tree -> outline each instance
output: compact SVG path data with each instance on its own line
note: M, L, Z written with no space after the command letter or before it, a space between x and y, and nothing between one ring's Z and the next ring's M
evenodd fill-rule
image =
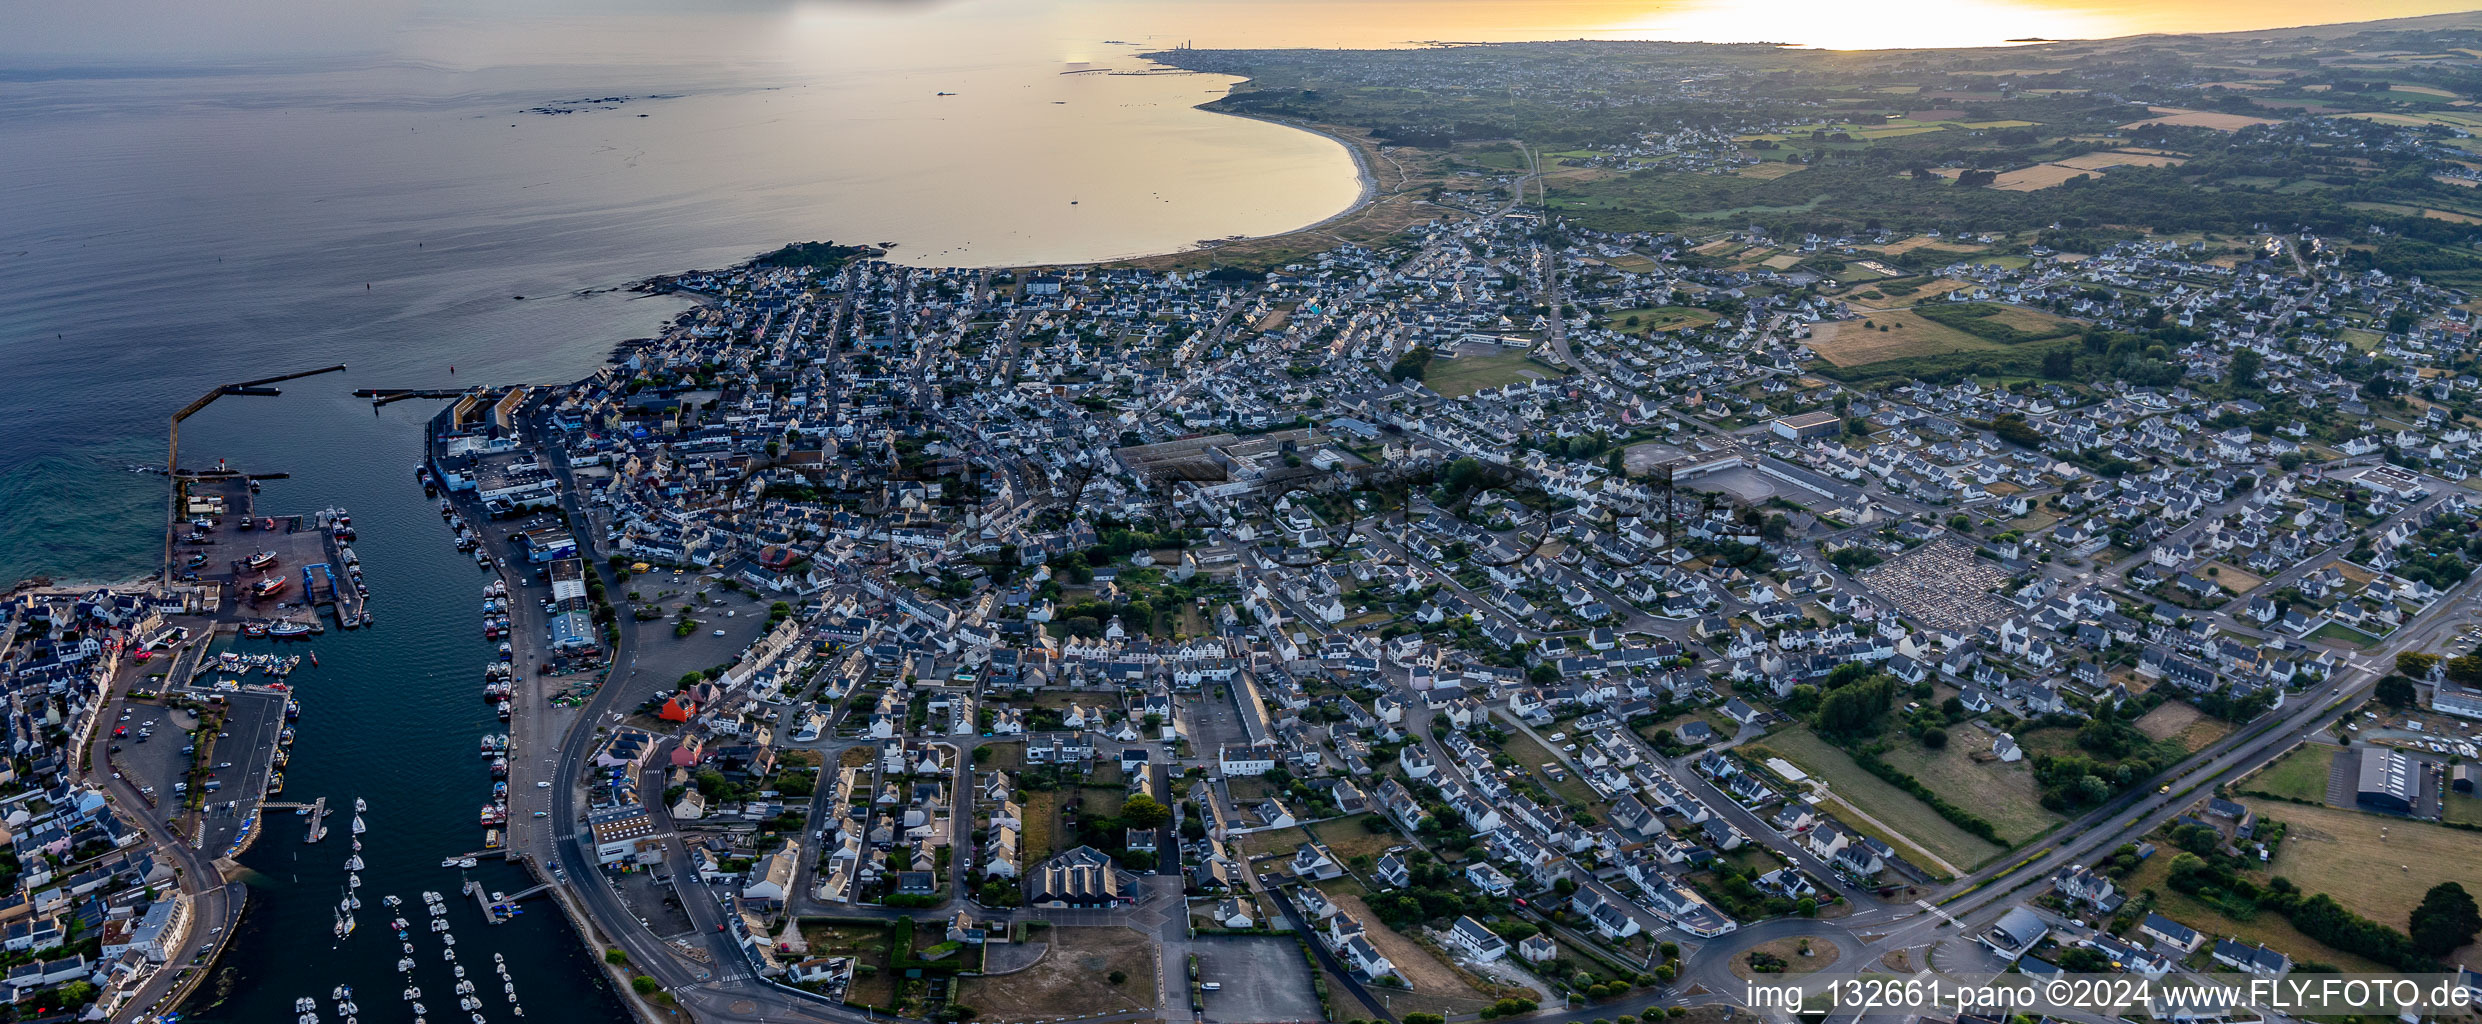
M2408 931L2416 947L2429 956L2440 957L2471 942L2477 933L2482 931L2482 911L2478 911L2475 899L2458 883L2451 881L2434 886L2410 915Z
M1124 803L1120 815L1121 822L1128 827L1139 829L1157 829L1171 817L1169 809L1151 796L1140 794L1132 797Z
M1796 910L1803 918L1816 917L1818 906L1815 898L1805 897L1796 903Z
M2450 681L2466 685L2482 685L2482 655L2466 655L2446 660L2444 664L2444 676Z
M642 996L652 995L660 989L659 983L650 976L639 975L632 978L631 983L632 990Z
M2213 853L2222 843L2222 837L2215 829L2203 825L2192 824L2178 826L2171 834L2172 842L2182 849L2202 856Z
M2411 680L2399 675L2390 675L2381 679L2376 686L2374 694L2379 701L2394 708L2401 709L2412 706L2416 700L2416 690Z
M1126 972L1118 970L1112 970L1107 976L1108 983L1112 985L1117 986L1124 984L1128 978Z
M2263 357L2254 350L2243 348L2235 351L2230 361L2228 377L2230 386L2235 389L2243 389L2255 387L2258 375L2263 366Z
M2398 674L2416 679L2427 677L2442 660L2440 655L2408 651L2397 654L2395 662L2395 669Z
M1945 523L1952 529L1960 531L1970 531L1972 524L1971 518L1961 513L1951 515Z
M1818 731L1829 736L1849 738L1875 733L1892 706L1894 691L1893 678L1881 676L1867 682L1850 685L1834 690L1821 698L1813 722Z
M1406 1014L1402 1019L1403 1024L1445 1024L1445 1016L1435 1013L1414 1012Z

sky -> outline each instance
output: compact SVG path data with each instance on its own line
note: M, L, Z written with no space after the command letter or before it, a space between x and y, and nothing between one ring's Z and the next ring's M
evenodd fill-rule
M487 42L493 26L533 21L614 22L692 20L762 51L774 32L787 26L844 26L865 37L885 21L972 24L1026 20L1052 34L1153 41L1192 41L1201 46L1382 46L1434 40L1479 41L1560 38L1654 38L1726 42L1785 41L1836 48L1985 45L2016 38L2089 38L2153 32L2222 31L2364 20L2472 9L2475 0L2180 0L1920 0L1902 5L1858 4L1845 0L1014 0L1004 5L975 0L702 0L694 6L648 0L81 0L77 3L16 5L0 38L0 76L48 66L168 67L196 63L282 62L384 56L459 64L527 57L493 51ZM588 38L569 57L584 55L596 43Z

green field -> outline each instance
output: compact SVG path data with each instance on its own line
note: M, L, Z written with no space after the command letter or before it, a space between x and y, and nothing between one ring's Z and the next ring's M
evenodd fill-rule
M1848 825L1884 840L1910 859L1917 858L1916 849L1946 863L1952 871L1926 860L1916 861L1919 867L1938 875L1962 874L2005 851L2002 847L1967 833L1909 794L1861 768L1845 754L1806 729L1795 728L1778 733L1744 749L1745 755L1762 760L1768 753L1784 757L1818 780L1827 782L1832 792L1884 827L1847 815L1837 815Z
M1933 302L1915 306L1912 311L1925 318L1990 341L2010 345L2059 337L2074 332L2075 324L2019 307L1983 302Z
M2243 781L2239 788L2246 792L2263 793L2272 796L2321 803L2325 801L2329 771L2336 749L2323 744L2305 743Z
M2300 933L2280 914L2262 911L2246 922L2225 917L2213 906L2172 888L2168 883L2169 864L2176 851L2161 849L2119 885L2124 892L2155 892L2153 911L2190 926L2209 937L2230 937L2245 942L2264 944L2300 960L2322 961L2346 971L2385 972L2385 966L2344 951L2332 949Z
M2024 842L2056 826L2065 819L2041 806L2039 789L2028 761L1977 763L1971 755L1984 749L1984 734L1971 728L1952 729L1950 745L1934 752L1916 742L1900 741L1882 759L1923 783L1932 792L1991 823L2012 844Z
M1628 333L1644 333L1707 325L1715 322L1719 318L1713 313L1697 307L1663 306L1617 310L1607 315L1607 325L1614 329ZM1629 322L1633 319L1637 322L1633 325Z
M1510 350L1507 354L1434 359L1423 380L1427 386L1446 397L1460 397L1488 388L1496 388L1530 378L1556 378L1563 375L1547 365L1533 361L1522 351Z

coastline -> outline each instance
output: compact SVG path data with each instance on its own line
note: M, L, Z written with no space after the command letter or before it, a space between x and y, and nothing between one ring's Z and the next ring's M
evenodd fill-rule
M1343 147L1353 160L1359 186L1357 198L1345 208L1321 220L1286 231L1222 240L1226 242L1259 241L1318 231L1368 209L1379 198L1380 186L1369 156L1355 140L1305 122L1213 109L1208 105L1218 101L1211 100L1191 107L1207 113L1288 127L1328 139ZM1180 254L1176 252L1148 254L1098 262L1107 262ZM1211 245L1198 248L1215 248Z

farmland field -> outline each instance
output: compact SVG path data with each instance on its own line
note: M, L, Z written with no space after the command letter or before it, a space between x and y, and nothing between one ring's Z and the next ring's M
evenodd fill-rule
M2337 748L2317 743L2304 743L2243 781L2237 788L2245 792L2259 792L2317 803L2325 802L2329 769Z
M2199 127L2228 132L2256 125L2278 123L2272 119L2241 115L2161 107L2151 108L2152 117L2120 126L2127 129L2156 125Z
M2327 893L2358 914L2400 928L2427 890L2444 881L2474 882L2475 835L2423 822L2328 807L2307 807L2251 797L2241 801L2263 817L2288 823L2287 834L2269 869L2296 882L2307 893Z
M1961 874L2004 851L2001 847L1959 829L1913 796L1859 767L1845 754L1806 729L1792 729L1772 735L1744 752L1760 758L1762 749L1784 757L1816 779L1828 780L1831 792L1882 826L1875 830L1870 822L1840 813L1847 823L1866 832L1890 831L1897 835L1882 837L1910 859L1925 853L1949 866L1945 868L1928 861L1917 862L1926 869L1941 874Z
M1736 176L1761 179L1772 179L1782 177L1808 169L1805 164L1796 164L1780 161L1766 161L1756 164L1740 168L1733 172Z
M1816 323L1808 347L1836 366L1856 366L1899 358L1946 354L1951 352L1996 350L2005 347L1926 319L1910 311L1876 312L1864 319ZM1894 329L1887 331L1877 330L1882 324Z
M2113 167L2128 166L2176 166L2185 162L2183 158L2155 153L2138 153L2126 151L2110 151L2090 153L2055 161L2058 166L2089 170L2101 170Z
M2072 167L2054 163L2041 163L2031 166L2001 173L1993 181L1991 187L2005 191L2034 191L2060 185L2079 175L2100 176L2103 172L2097 169Z
M1971 755L1986 749L1986 735L1975 728L1952 729L1950 745L1934 752L1914 742L1900 742L1882 758L1959 806L1991 822L2011 844L2023 842L2064 820L2042 806L2030 764L2026 761L1977 763Z

